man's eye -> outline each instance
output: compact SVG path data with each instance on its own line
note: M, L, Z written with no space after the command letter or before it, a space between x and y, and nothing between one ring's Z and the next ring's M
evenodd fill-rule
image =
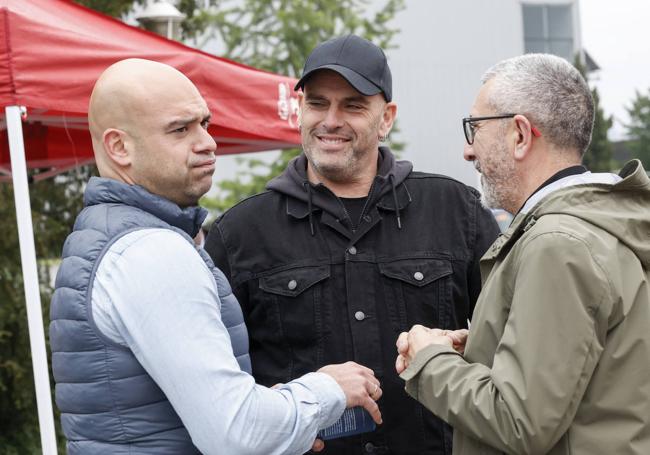
M187 131L188 130L187 126L184 126L173 130L174 133L183 133Z
M210 122L210 120L205 120L201 122L202 129L203 128L207 130L209 126Z
M348 107L348 109L353 110L360 110L364 107L363 106L356 104L349 104Z
M326 104L322 101L315 100L311 100L307 102L309 103L308 104L313 107L321 107L325 105Z

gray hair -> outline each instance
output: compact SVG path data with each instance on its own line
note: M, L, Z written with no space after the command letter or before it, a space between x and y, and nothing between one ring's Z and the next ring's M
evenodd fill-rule
M589 86L576 68L562 58L548 54L527 54L499 62L485 72L481 80L484 84L492 80L492 85L488 101L491 106L501 113L512 113L525 115L550 143L561 149L573 149L583 155L590 143L594 119L594 105Z

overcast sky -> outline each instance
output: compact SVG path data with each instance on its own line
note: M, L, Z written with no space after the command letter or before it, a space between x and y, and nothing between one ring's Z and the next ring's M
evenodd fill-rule
M625 107L630 106L636 90L648 94L650 87L650 0L581 0L580 3L583 46L602 69L594 82L598 88L605 114L614 115L615 121L609 138L615 140L621 139L625 132L624 124L629 120Z

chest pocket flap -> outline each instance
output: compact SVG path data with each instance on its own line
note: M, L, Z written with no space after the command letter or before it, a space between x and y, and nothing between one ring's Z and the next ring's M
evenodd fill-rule
M449 260L424 258L426 259L406 259L380 263L379 264L380 273L388 277L399 280L417 287L422 287L434 281L452 274L452 268Z
M295 297L322 280L329 278L330 274L330 265L324 265L322 266L309 266L280 271L260 278L260 288L267 292L284 296Z

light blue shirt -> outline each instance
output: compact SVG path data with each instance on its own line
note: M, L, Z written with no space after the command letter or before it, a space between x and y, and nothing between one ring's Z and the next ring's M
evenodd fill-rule
M310 449L318 431L334 423L344 411L346 398L342 390L330 376L322 373L311 373L274 389L256 385L253 377L241 371L233 353L228 333L221 320L220 303L214 278L206 265L189 242L176 233L166 229L147 229L129 233L114 243L99 264L92 289L92 314L98 328L109 339L128 347L166 395L188 430L196 447L205 454L300 454Z

